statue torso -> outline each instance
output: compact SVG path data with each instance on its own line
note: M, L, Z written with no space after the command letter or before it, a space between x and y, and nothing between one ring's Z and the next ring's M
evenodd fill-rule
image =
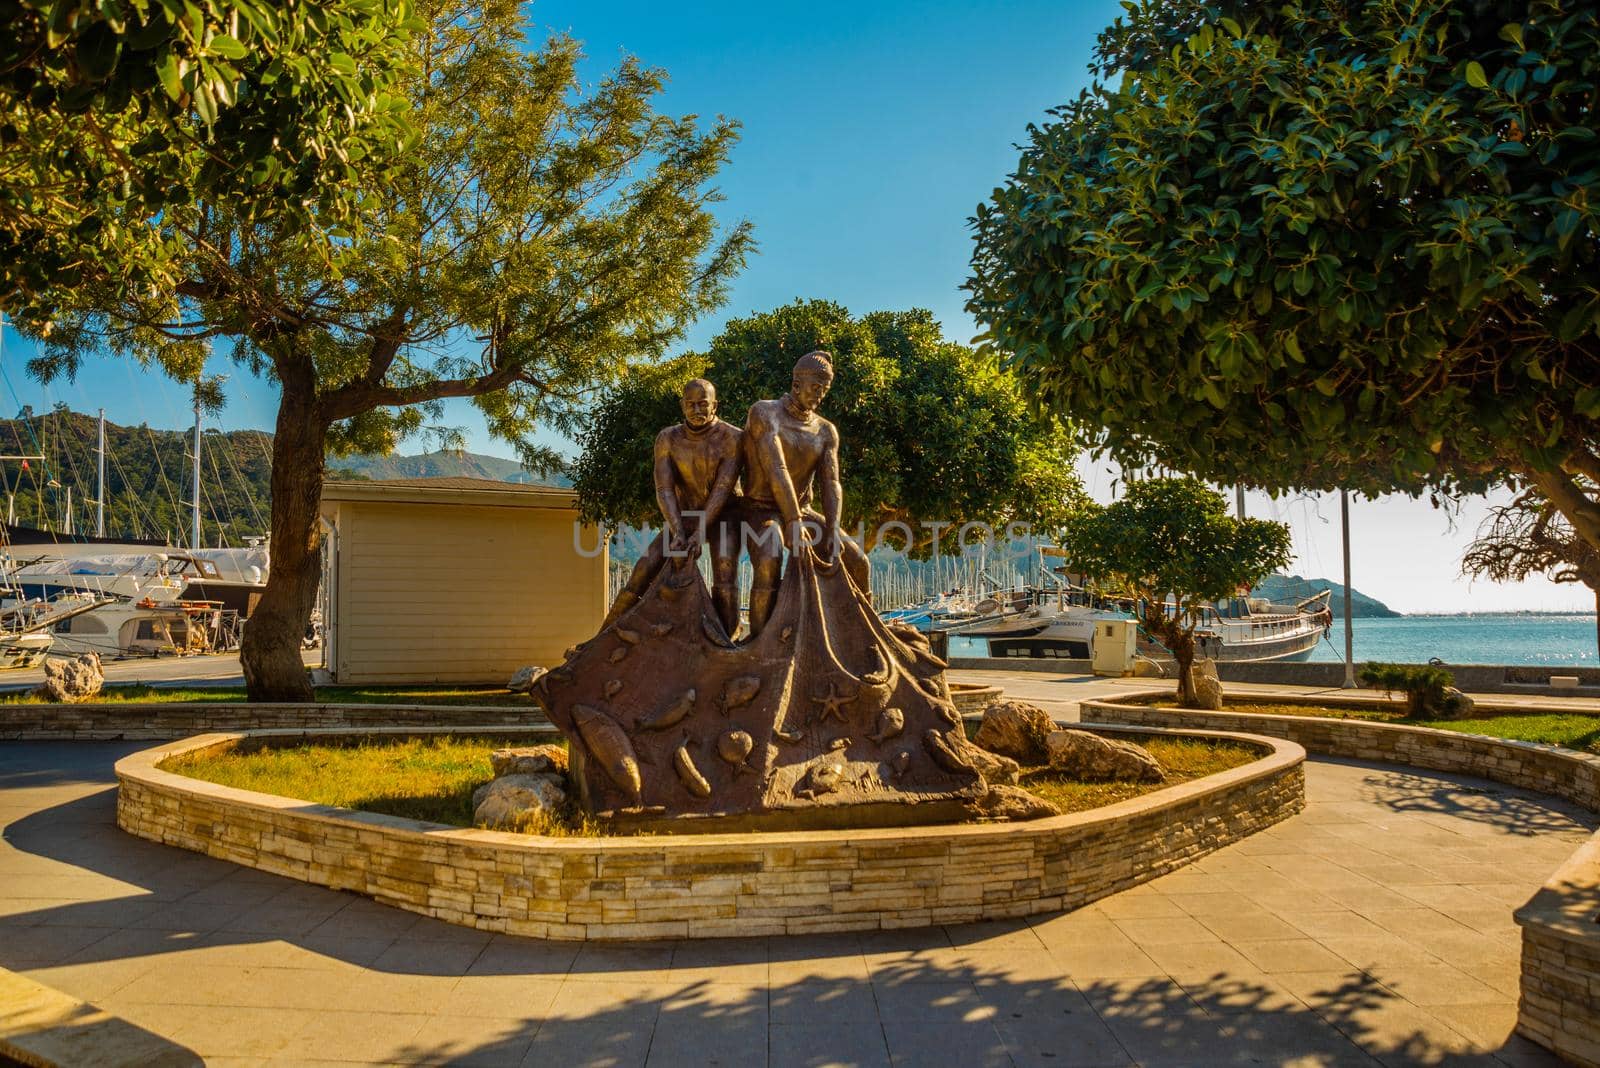
M757 401L750 409L743 441L745 496L759 505L776 506L774 476L761 452L760 444L767 435L775 436L801 508L810 504L813 479L830 439L831 423L817 415L805 422L792 415L782 400Z
M740 429L718 419L700 434L693 433L682 423L665 430L680 507L693 510L702 509L709 500L719 467L726 458L739 458Z

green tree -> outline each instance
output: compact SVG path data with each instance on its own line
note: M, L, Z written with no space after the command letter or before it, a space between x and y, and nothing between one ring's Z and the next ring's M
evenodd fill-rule
M1033 129L1017 170L977 213L970 308L1043 402L1080 420L1088 444L1133 467L1156 464L1235 484L1379 492L1476 491L1507 478L1535 486L1590 547L1600 540L1600 141L1595 132L1594 88L1600 77L1600 15L1581 0L1461 0L1445 4L1360 1L1139 0L1099 39L1094 70L1104 79Z
M574 486L587 519L644 526L658 521L650 474L653 441L660 428L682 421L677 399L684 381L702 375L717 385L721 417L740 427L751 403L787 392L795 359L819 348L833 355L836 376L822 413L839 428L845 528L865 524L869 535L885 522L900 521L912 528L918 555L931 548L932 532L923 522L952 524L939 532L943 546L951 546L963 522L1028 523L1040 530L1056 530L1082 497L1068 434L1055 419L1031 416L1017 381L965 346L947 341L928 311L877 312L854 318L838 304L811 299L731 322L704 352L633 371L601 396L581 438L582 451L574 466Z
M1535 489L1520 492L1509 504L1493 507L1463 557L1462 574L1482 576L1496 582L1518 582L1540 574L1557 583L1582 583L1592 591L1600 614L1600 550L1580 538L1568 520ZM1600 615L1597 615L1597 646L1600 646ZM1594 488L1585 486L1584 491L1593 496Z
M406 100L391 85L407 55L406 32L415 26L406 0L0 0L0 306L44 326L59 294L93 280L115 280L133 290L170 287L182 267L173 260L195 235L166 213L195 194L230 201L242 220L350 221L363 187L357 181L372 155L393 157L407 135ZM322 227L299 230L307 238L320 237Z
M360 219L336 264L220 201L172 209L195 238L185 246L177 292L137 298L119 287L85 287L32 370L45 377L72 372L95 346L127 353L186 380L196 377L212 337L231 337L233 359L273 376L281 393L272 446L271 576L241 648L247 686L254 699L310 698L298 648L319 578L318 508L325 453L387 452L450 398L472 398L493 433L518 444L530 464L548 467L556 458L524 441L536 424L570 427L587 390L616 376L632 360L661 353L695 316L718 303L751 242L744 225L720 236L709 209L717 194L710 185L737 136L733 124L721 120L703 132L692 118L670 118L652 110L664 76L629 59L586 94L579 90L577 45L565 36L528 48L516 0L431 5L404 82L419 143L398 162L356 161L362 181Z
M1060 542L1070 566L1106 591L1135 598L1140 622L1148 634L1173 654L1178 666L1178 695L1181 705L1195 705L1189 672L1196 651L1195 632L1211 603L1236 596L1290 561L1290 537L1287 527L1277 522L1229 516L1224 497L1193 478L1161 478L1129 482L1123 497L1106 506L1088 505L1066 527Z

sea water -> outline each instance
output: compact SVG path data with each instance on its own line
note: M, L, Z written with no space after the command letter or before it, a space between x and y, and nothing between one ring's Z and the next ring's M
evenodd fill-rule
M1468 615L1408 616L1397 618L1359 618L1353 621L1354 659L1359 662L1425 663L1433 657L1451 664L1595 666L1600 660L1597 654L1595 616L1575 615L1474 614ZM1337 621L1309 658L1314 661L1342 661L1344 657L1343 621ZM952 636L949 649L952 656L975 657L987 655L980 640Z
M1358 662L1424 663L1435 657L1449 664L1527 665L1546 666L1594 666L1600 662L1596 642L1596 621L1593 615L1474 614L1355 619L1353 623L1354 660ZM1317 661L1342 661L1344 657L1343 622L1336 620L1327 638L1320 642L1310 659Z

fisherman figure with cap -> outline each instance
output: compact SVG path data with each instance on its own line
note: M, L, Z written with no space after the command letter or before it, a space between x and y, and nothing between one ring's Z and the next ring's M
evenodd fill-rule
M717 418L717 396L714 384L698 377L684 384L680 404L685 421L660 431L654 444L654 484L665 527L637 563L625 587L614 600L604 624L609 625L637 602L670 556L691 567L711 531L723 535L709 539L713 572L713 601L719 618L730 638L738 626L737 582L738 541L722 533L721 517L739 477L741 430Z
M869 564L860 547L842 535L840 527L842 504L838 454L839 436L835 426L817 412L834 379L830 354L817 350L801 357L794 367L791 388L781 399L757 401L749 410L742 440L744 497L736 511L741 524L741 539L750 555L753 573L748 619L750 636L760 633L775 605L785 547L794 552L799 545L812 545L825 567L842 560L853 582L864 593L868 591ZM820 514L811 507L814 484L821 508Z

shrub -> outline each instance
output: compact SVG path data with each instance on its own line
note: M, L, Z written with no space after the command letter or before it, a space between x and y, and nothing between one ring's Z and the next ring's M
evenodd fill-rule
M1454 684L1453 674L1444 668L1428 665L1412 665L1369 663L1361 671L1361 682L1370 687L1381 688L1391 695L1397 691L1406 693L1408 701L1408 716L1442 715L1450 713L1454 698L1446 691Z

